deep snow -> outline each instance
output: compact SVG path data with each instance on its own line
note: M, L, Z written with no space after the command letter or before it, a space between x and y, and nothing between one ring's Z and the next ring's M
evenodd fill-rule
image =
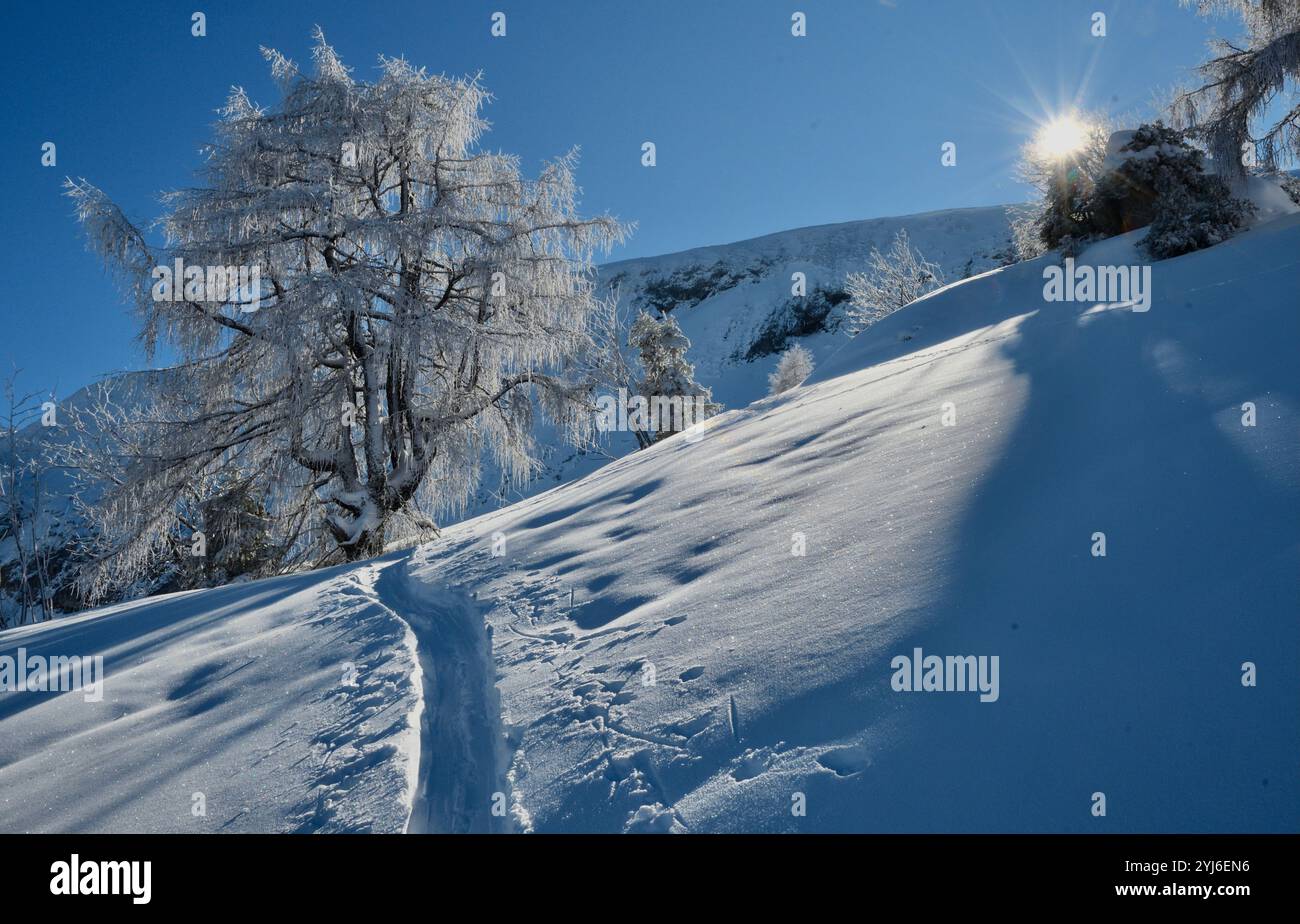
M1300 216L1276 219L1210 250L1155 264L1150 312L1042 301L1044 259L989 272L930 295L827 354L808 385L713 418L698 442L679 435L580 480L447 530L442 541L362 565L129 604L45 626L0 632L0 655L26 648L106 655L105 701L86 705L79 695L0 694L0 830L400 830L475 830L596 831L1281 831L1300 825L1300 661L1300 472L1297 468ZM894 692L891 659L920 647L926 654L998 656L1001 686L995 703L968 692ZM1080 262L1132 265L1136 233L1094 246ZM208 818L190 816L192 792L207 793ZM356 664L358 689L339 682L344 662ZM1257 426L1242 427L1243 402L1256 404ZM1256 665L1258 686L1242 686L1244 661ZM1092 556L1095 532L1106 533L1107 556ZM1108 813L1091 814L1100 791Z

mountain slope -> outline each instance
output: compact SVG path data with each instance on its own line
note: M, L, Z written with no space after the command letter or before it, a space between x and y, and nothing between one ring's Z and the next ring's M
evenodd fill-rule
M246 774L221 801L262 809L243 828L302 828L304 790L343 818L316 827L391 830L395 804L416 809L412 830L655 831L1278 831L1300 824L1297 583L1300 554L1300 383L1293 364L1300 337L1300 216L1271 221L1220 246L1154 265L1150 312L1043 299L1043 259L996 270L929 295L849 342L803 388L714 417L697 443L675 436L573 483L448 529L440 542L349 568L134 604L39 628L0 633L0 656L23 645L109 655L102 716L73 695L5 694L0 713L0 829L111 829L130 813L183 825L191 781L138 756L154 753L234 771L263 753L255 731L221 724L239 703L276 705L275 729L299 723L276 752L303 774L281 793ZM997 693L895 691L895 658L923 655L998 657ZM354 756L310 744L337 721L310 704L385 717ZM224 670L183 677L214 659L207 640L220 631L226 645L263 645L259 672L230 675L244 657L220 657ZM77 774L56 770L95 760L116 785L116 813ZM1137 233L1097 244L1080 261L1131 265ZM330 790L331 771L389 744L351 791ZM324 664L358 663L361 683L377 697L361 709ZM447 705L415 665L458 665L462 681ZM176 701L221 695L225 705L195 712L186 736L171 735ZM110 725L111 707L158 720L135 728L130 755ZM233 601L261 614L251 622L222 616ZM331 651L312 614L343 635ZM412 772L411 737L419 726L421 770ZM354 654L347 639L360 633L373 643ZM286 607L274 598L293 588L305 595ZM1258 685L1242 685L1244 661L1253 664ZM1242 426L1244 402L1255 405L1255 426ZM269 694L296 676L282 704ZM176 623L162 609L179 606L190 614ZM79 735L102 746L77 752Z
M677 438L613 464L591 478L457 528L416 570L435 582L469 574L495 633L508 720L521 726L516 789L537 830L609 830L650 820L693 830L1283 830L1300 821L1294 746L1300 735L1296 661L1300 507L1296 453L1297 381L1291 358L1300 341L1293 294L1300 282L1300 219L1276 221L1218 248L1155 265L1150 313L1042 301L1042 260L1000 270L929 296L860 337L808 387L718 418L697 445ZM931 654L1000 656L1001 697L991 704L965 693L894 693L891 660L919 648ZM1136 234L1100 244L1084 257L1098 263L1136 263ZM510 556L484 575L489 534L506 534ZM1257 405L1257 427L1240 426L1244 401ZM1094 792L1110 800L1105 819L1091 816ZM1107 557L1092 557L1095 532L1107 533ZM1241 685L1245 660L1268 682ZM795 531L806 534L807 557L790 554ZM943 403L955 406L956 426L941 426ZM789 811L798 792L806 799L807 817ZM644 664L655 665L656 685L641 684Z
M795 341L809 349L818 364L845 347L849 336L841 328L847 296L842 286L848 273L864 270L873 247L886 252L899 230L952 282L1013 261L1007 208L997 206L947 210L794 229L739 242L616 262L600 266L599 276L603 294L617 296L621 318L632 319L636 311L671 312L691 341L688 358L695 368L696 380L712 389L714 399L729 407L742 407L767 394L767 375L775 368L779 352ZM595 452L579 452L563 444L549 427L540 426L538 440L543 466L535 482L524 488L501 488L489 470L483 489L469 509L469 516L489 511L586 474L637 447L629 433L610 433ZM804 296L792 295L795 273L803 274Z
M953 282L1011 262L1012 254L1005 206L947 210L794 229L741 242L607 264L600 268L601 285L618 294L625 308L671 312L693 344L689 355L700 381L714 388L714 396L731 408L747 404L766 394L766 375L775 364L775 354L797 338L814 337L825 329L833 333L843 316L844 276L865 269L872 248L887 251L898 231L906 231L910 241ZM833 338L814 338L811 348L817 361L844 343L842 334ZM794 273L803 273L806 295L798 298L791 293Z

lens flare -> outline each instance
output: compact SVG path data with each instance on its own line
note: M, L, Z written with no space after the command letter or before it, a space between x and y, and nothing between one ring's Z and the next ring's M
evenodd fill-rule
M1085 145L1087 138L1087 126L1080 120L1072 116L1062 116L1051 121L1040 128L1034 139L1035 148L1042 156L1054 160L1063 159L1081 150Z

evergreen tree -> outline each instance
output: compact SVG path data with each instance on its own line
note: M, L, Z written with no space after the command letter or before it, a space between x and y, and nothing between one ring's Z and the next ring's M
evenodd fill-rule
M693 415L688 421L679 416L677 408L689 401L695 407L697 398L702 400L705 418L720 411L722 405L712 402L710 389L694 381L694 368L685 358L691 343L670 314L658 320L642 310L633 323L628 338L629 346L638 351L643 376L637 384L637 398L643 399L650 408L658 401L667 403L670 419L654 421L643 431L638 428L638 439L644 446L664 438L692 423L697 423ZM672 399L681 399L677 406L671 403Z
M253 492L249 483L245 482L207 500L201 509L208 547L206 574L208 583L220 585L242 576L260 576L266 573L276 559L268 526L270 519L264 505Z
M1154 259L1165 259L1209 246L1226 239L1243 226L1254 208L1250 203L1233 197L1227 183L1218 176L1205 171L1205 154L1186 143L1184 133L1157 122L1140 126L1119 150L1120 163L1102 177L1088 205L1091 237L1113 236L1138 227L1150 226L1140 246Z

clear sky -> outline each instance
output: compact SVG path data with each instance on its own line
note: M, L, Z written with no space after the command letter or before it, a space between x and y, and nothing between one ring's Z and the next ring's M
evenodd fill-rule
M140 221L158 215L157 193L190 183L210 124L232 85L242 85L263 106L277 99L258 45L273 46L299 62L308 60L312 25L319 24L358 79L372 75L377 54L400 55L435 72L481 73L495 99L486 112L493 125L486 145L520 155L528 170L578 144L584 209L638 222L636 233L610 259L660 253L814 224L1022 200L1027 192L1010 177L1017 150L1044 117L1071 104L1115 114L1148 115L1155 92L1186 79L1215 28L1234 33L1235 23L1199 19L1175 0L461 0L90 2L41 1L7 5L0 34L5 144L0 148L3 218L0 374L20 366L25 387L65 395L108 372L144 366L133 323L110 280L85 245L60 186L65 176L87 177ZM658 166L640 166L641 143L657 144ZM191 12L207 15L207 37L191 37ZM491 14L506 12L507 36L490 36ZM791 36L791 13L807 14L807 37ZM957 166L940 166L940 145L957 144ZM57 166L41 166L41 145L56 142ZM1091 15L1107 15L1105 38L1091 35Z

